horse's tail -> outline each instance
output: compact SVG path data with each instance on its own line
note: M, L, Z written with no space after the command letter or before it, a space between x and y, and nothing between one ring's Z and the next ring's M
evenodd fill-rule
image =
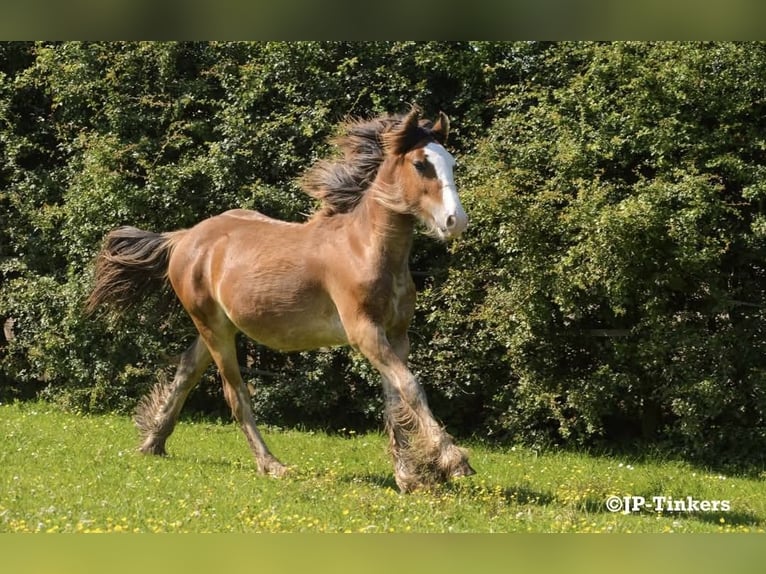
M119 313L140 302L153 292L164 289L167 284L167 273L170 254L176 240L182 232L158 233L144 231L128 225L111 231L105 238L103 245L95 260L94 287L85 304L85 310L89 315L102 305L110 307Z

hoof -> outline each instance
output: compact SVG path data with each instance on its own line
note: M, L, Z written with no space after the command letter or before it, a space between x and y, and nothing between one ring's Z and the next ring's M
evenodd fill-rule
M282 478L290 473L289 467L280 464L279 466L273 466L268 470L267 475L276 478Z
M411 493L415 491L424 486L424 483L420 480L414 477L402 478L398 476L395 476L395 481L398 487L401 494L406 494Z
M258 461L258 469L261 474L275 478L282 478L288 473L289 469L286 465L283 464L275 458L273 458L262 462Z
M416 490L446 483L452 479L475 475L476 471L470 465L465 455L464 451L456 449L454 452L459 454L458 460L453 457L451 460L436 462L426 465L410 468L400 463L396 465L394 475L397 486L402 494L410 493Z
M475 475L476 472L467 461L462 461L464 462L454 469L451 474L451 478L465 477Z
M164 444L148 443L144 443L138 449L142 454L160 456L167 456Z

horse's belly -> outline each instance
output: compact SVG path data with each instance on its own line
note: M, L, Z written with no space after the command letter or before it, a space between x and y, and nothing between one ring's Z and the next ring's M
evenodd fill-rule
M308 297L297 304L293 302L290 306L283 305L279 297L272 300L268 297L259 303L230 317L238 328L255 341L274 349L284 351L300 351L348 344L346 333L333 303L327 300Z
M307 318L295 321L282 321L278 320L266 321L261 321L257 324L244 326L243 332L256 341L273 349L284 351L301 351L333 346L348 345L348 339L340 321L337 317L333 320L327 321L312 320Z

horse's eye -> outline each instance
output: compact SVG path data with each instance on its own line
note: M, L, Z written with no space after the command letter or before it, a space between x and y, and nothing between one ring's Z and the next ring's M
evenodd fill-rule
M425 171L426 167L426 162L421 160L416 160L412 163L417 171L422 174Z

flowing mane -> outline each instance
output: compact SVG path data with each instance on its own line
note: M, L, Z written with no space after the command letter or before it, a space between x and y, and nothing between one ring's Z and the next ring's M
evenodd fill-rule
M331 143L343 153L340 158L319 161L306 172L299 182L303 191L321 202L320 215L326 216L353 211L374 180L379 168L391 146L384 134L390 134L413 114L420 114L419 108L413 108L409 114L390 115L369 119L349 119L341 126L339 135L332 139ZM424 139L434 139L431 131L432 123L428 120L421 120L415 135L409 132L407 142L398 142L397 148L409 149Z

